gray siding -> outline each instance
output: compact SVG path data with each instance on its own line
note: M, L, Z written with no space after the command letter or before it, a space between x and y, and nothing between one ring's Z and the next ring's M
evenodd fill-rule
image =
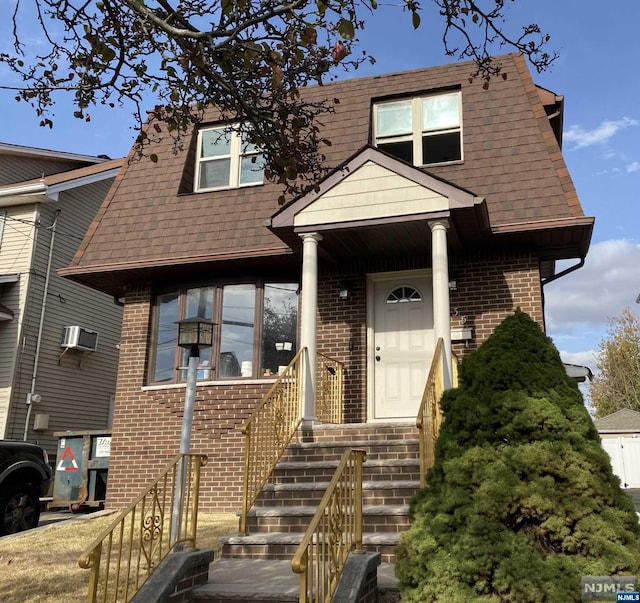
M17 359L21 351L21 330L25 322L24 308L27 301L27 294L31 280L30 269L36 233L34 224L37 218L37 206L31 205L7 208L5 215L6 221L0 245L0 274L19 274L19 280L15 283L0 284L0 302L14 312L14 320L0 322L0 437L11 437L7 427Z
M44 175L50 175L82 167L87 164L75 161L56 160L52 158L36 158L17 155L3 155L0 155L0 186L40 178Z
M46 227L53 223L56 210L61 209L56 226L49 285L46 300L41 347L35 390L43 399L33 407L29 423L28 439L46 446L50 453L55 455L57 440L52 434L57 431L105 429L108 425L110 399L115 389L122 309L115 305L111 297L57 276L56 271L68 265L109 188L111 181L89 185L62 193L58 203L42 205L37 251L34 260L34 276L26 312L28 316L24 331L24 351L20 356L16 376L16 383L12 397L11 436L22 438L27 412L25 400L30 389L46 273L51 233ZM64 326L78 325L99 332L98 349L94 354L70 349L62 356L64 349L60 347ZM44 431L32 431L33 420L36 413L49 415L49 428Z

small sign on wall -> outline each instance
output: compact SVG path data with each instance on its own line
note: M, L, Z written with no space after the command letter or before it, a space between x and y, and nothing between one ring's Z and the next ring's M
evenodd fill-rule
M101 436L96 438L96 446L95 457L110 457L111 436Z

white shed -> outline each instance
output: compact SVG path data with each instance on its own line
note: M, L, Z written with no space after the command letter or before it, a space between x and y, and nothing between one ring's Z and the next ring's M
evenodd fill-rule
M603 447L610 456L614 473L619 476L623 488L640 488L640 412L627 409L622 409L616 412L594 421L601 438Z

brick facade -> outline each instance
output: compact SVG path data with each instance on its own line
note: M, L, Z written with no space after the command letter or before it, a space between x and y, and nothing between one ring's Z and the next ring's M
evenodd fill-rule
M132 500L161 470L171 457L178 452L185 390L184 386L145 387L147 351L150 338L152 289L148 283L127 290L123 326L108 485L108 507L122 507ZM366 368L367 364L366 291L366 274L375 272L429 268L429 258L414 257L406 260L373 261L345 266L339 270L321 267L318 292L318 350L345 363L345 423L366 422ZM537 261L533 254L501 251L451 258L451 264L458 277L458 289L451 292L452 327L464 326L472 327L474 339L467 343L455 343L454 348L461 356L475 349L505 317L519 307L542 325L543 317L542 293ZM208 454L209 462L203 469L201 488L201 509L211 511L235 511L240 508L244 443L240 428L273 382L254 383L227 385L202 385L197 388L193 427L192 450ZM345 301L337 297L338 286L343 281L351 282L352 296Z

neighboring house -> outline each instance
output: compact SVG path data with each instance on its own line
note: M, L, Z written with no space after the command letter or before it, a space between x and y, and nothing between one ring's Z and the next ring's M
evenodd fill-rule
M107 429L115 388L122 309L114 303L113 297L59 277L56 271L70 262L124 161L6 144L0 146L0 438L37 442L47 449L52 459L56 459L57 431Z
M614 472L620 479L623 488L640 488L640 412L629 409L622 409L593 421L600 435L603 447L610 456Z
M125 301L109 484L109 505L122 506L178 451L185 386L185 357L176 344L176 321L196 314L214 321L214 348L202 354L191 448L209 454L200 501L205 509L237 510L241 499L244 439L239 429L274 382L275 377L302 347L311 368L321 353L344 363L344 423L414 422L437 340L442 337L447 361L476 349L505 317L519 307L544 326L544 284L563 275L556 272L556 260L575 259L569 271L580 266L588 250L594 219L584 215L561 153L563 97L534 85L522 56L502 56L507 77L484 90L481 82L468 80L473 66L464 63L345 81L302 90L310 99L339 98L335 113L323 117L323 133L333 144L324 150L331 172L312 192L278 207L279 185L266 183L235 134L224 137L213 112L176 155L169 135L153 146L159 162L131 161L123 168L71 265L60 273ZM304 418L310 422L316 416L313 380L304 398Z

